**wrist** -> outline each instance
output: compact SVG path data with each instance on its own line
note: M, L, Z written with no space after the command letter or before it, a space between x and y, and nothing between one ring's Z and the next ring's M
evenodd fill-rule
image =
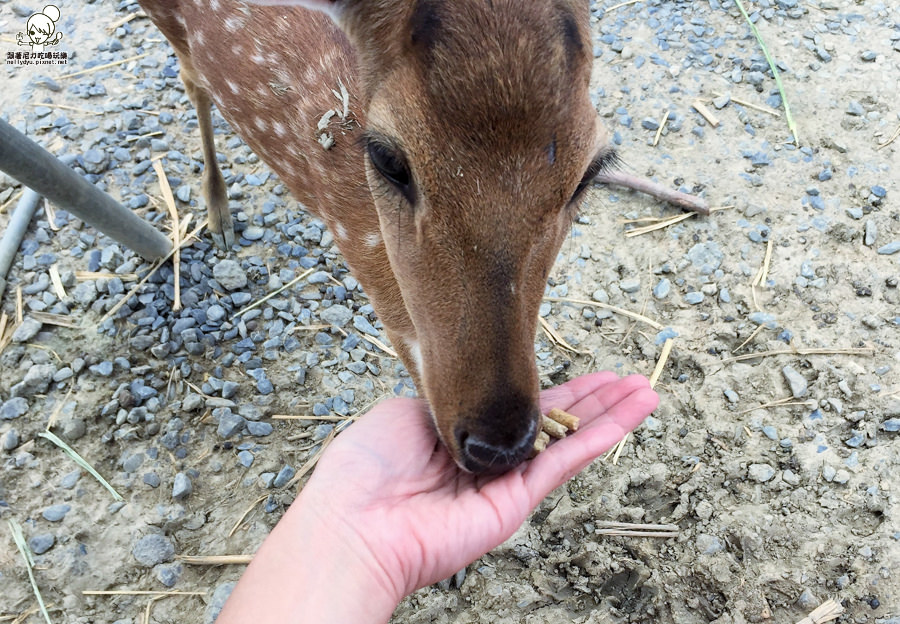
M232 594L221 616L223 624L251 621L255 624L284 623L302 624L327 622L335 624L365 624L386 623L402 597L373 559L359 536L342 530L346 525L342 518L327 517L327 508L302 499L302 493L262 545Z

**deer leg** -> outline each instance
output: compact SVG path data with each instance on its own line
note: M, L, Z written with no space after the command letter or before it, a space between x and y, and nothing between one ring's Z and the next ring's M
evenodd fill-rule
M203 193L208 213L208 229L213 240L218 247L224 250L230 249L234 243L234 233L231 215L228 204L225 182L217 162L211 117L211 98L183 69L182 77L188 95L195 107L201 138L204 165L203 182Z

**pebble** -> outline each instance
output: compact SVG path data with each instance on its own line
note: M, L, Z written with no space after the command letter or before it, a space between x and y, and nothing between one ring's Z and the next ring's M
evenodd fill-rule
M172 496L175 500L183 500L190 496L193 490L191 479L183 472L178 472L175 476L173 485Z
M67 504L58 504L47 507L42 513L42 517L49 522L59 522L63 520L68 512L71 510L71 506Z
M704 293L697 291L687 293L684 297L685 302L689 304L694 305L701 303L704 299Z
M34 364L29 369L25 375L24 379L10 389L11 394L20 397L29 397L35 394L41 394L47 391L57 369L53 364Z
M158 565L154 568L154 574L157 580L163 585L170 588L176 584L180 577L183 571L183 566L179 563L166 563Z
M766 482L772 479L776 475L776 470L768 464L750 464L748 471L750 478L758 482Z
M892 255L896 253L900 252L900 240L897 240L878 248L877 253L881 255Z
M218 585L213 592L206 607L204 614L204 624L214 624L236 584L236 581L230 581Z
M245 421L243 417L228 410L221 413L217 430L218 435L223 439L227 439L239 433L245 425ZM228 408L218 408L223 410Z
M0 405L0 420L9 420L20 417L28 411L28 403L26 399L22 397L12 398Z
M282 487L288 483L295 475L295 471L290 465L284 465L272 482L272 487L278 488Z
M218 283L224 288L228 290L238 290L246 286L248 282L247 275L238 262L231 260L220 260L215 265L213 269L213 276Z
M715 536L707 534L699 534L696 539L696 547L699 552L704 555L711 555L725 550L725 544L721 539Z
M792 367L788 365L783 367L782 372L790 388L794 398L800 398L806 396L808 389L808 383L804 377Z
M270 435L273 431L273 425L267 422L261 422L247 421L246 424L248 431L252 436L259 437L264 437Z
M43 533L45 534L40 534L33 537L28 540L28 545L33 554L38 555L44 554L46 552L55 544L55 536L50 533Z
M133 557L143 566L149 568L160 564L169 562L174 559L175 551L174 546L169 538L159 534L154 533L145 536L139 539L135 544L132 550Z
M12 334L11 338L12 342L20 343L29 341L36 336L42 327L43 324L29 316L25 316L21 323Z
M667 278L661 278L653 289L652 293L655 298L659 299L663 299L669 295L671 287L671 281Z
M18 447L20 440L18 431L15 428L11 428L0 437L0 448L5 451L11 451Z
M237 455L239 463L246 468L248 468L252 466L255 457L250 451L246 450L242 450Z
M335 304L323 309L319 310L319 316L322 321L331 325L342 328L348 324L353 318L353 312L343 305Z

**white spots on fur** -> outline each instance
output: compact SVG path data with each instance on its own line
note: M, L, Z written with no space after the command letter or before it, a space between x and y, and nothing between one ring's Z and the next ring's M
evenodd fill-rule
M279 121L274 121L273 126L275 133L279 138L285 138L287 135L287 129L284 124Z
M348 240L348 232L345 226L339 222L335 224L335 235L339 240L344 241Z
M407 345L413 362L417 370L415 371L421 378L423 371L423 359L421 351L421 347L419 341L414 339L407 339Z
M261 54L255 53L250 56L250 60L254 63L258 65L266 65L266 60Z
M193 33L196 44L201 47L205 45L205 35L201 29L195 29ZM182 24L186 29L186 25L179 15L179 19L181 19Z
M266 121L261 117L258 116L254 118L254 124L259 130L264 132L268 129L268 125Z
M367 246L371 248L374 248L378 246L382 243L382 238L380 232L371 232L364 237L364 241Z
M230 33L237 33L241 28L243 24L243 20L236 17L231 16L224 19L223 24L226 31Z
M240 87L234 82L230 80L226 79L226 83L229 89L234 95L238 95L240 92Z
M217 11L221 8L219 0L210 0L209 3L209 9L213 11Z

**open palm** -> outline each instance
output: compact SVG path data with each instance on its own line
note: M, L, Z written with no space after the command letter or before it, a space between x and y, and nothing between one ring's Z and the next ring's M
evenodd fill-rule
M582 419L578 432L550 446L545 452L500 476L473 475L460 469L438 441L422 400L396 399L381 403L340 435L327 450L301 496L340 531L366 547L375 571L398 597L449 576L512 535L541 500L633 429L657 406L658 399L645 378L636 375L620 379L612 372L587 375L541 393L542 411L559 406Z

